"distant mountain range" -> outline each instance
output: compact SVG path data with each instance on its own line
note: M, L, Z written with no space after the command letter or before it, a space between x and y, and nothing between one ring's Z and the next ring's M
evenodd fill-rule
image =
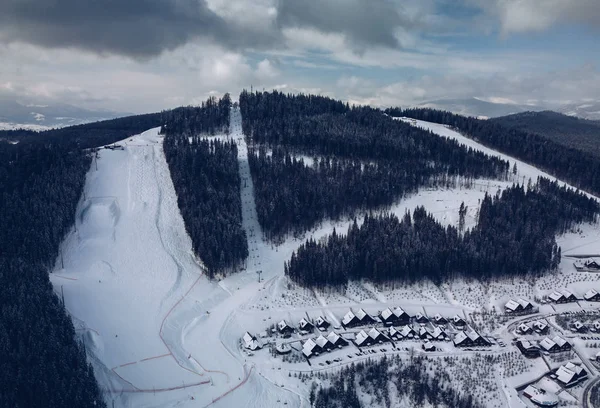
M0 94L0 130L23 128L38 130L76 125L101 120L125 116L130 115L127 113L116 112L110 111L99 111L90 110L62 103L42 104L15 100L12 96L4 96Z
M474 98L446 99L441 99L429 101L420 104L419 107L427 107L435 109L445 110L462 115L487 118L491 118L525 112L532 111L541 111L552 110L570 116L576 116L580 118L592 120L600 120L600 101L584 102L575 104L561 105L552 105L548 104L538 105L527 105L507 103L496 103L473 97Z

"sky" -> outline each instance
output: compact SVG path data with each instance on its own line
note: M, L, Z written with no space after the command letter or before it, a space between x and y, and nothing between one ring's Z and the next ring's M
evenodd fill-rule
M93 0L1 0L0 5L0 96L36 103L66 103L86 108L139 113L198 103L210 96L230 92L235 98L243 88L318 93L355 103L382 106L411 106L436 99L477 97L488 101L535 105L575 103L600 99L600 0Z

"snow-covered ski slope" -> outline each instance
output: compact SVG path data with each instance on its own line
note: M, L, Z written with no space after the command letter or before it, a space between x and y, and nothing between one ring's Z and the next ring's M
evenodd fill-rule
M308 313L313 317L322 314L336 321L348 306L364 305L368 309L380 309L386 305L415 305L433 310L471 311L473 305L465 305L454 292L413 296L414 290L406 294L381 293L366 285L360 287L361 293L340 303L334 297L296 291L289 288L283 275L283 266L297 247L309 237L318 239L329 234L335 226L342 233L351 221L326 221L300 239L291 238L278 247L264 241L258 224L248 163L248 148L242 134L240 111L231 111L231 134L215 136L238 143L238 158L241 181L243 224L248 236L250 256L245 270L217 282L205 279L201 261L194 258L190 239L185 230L162 147L162 137L153 129L121 142L125 150L101 150L87 177L85 192L78 207L76 227L62 245L62 252L51 278L57 293L64 292L65 303L85 344L108 402L116 407L235 407L308 406L308 385L288 376L291 372L265 350L250 358L240 350L239 339L246 330L256 334L284 317L293 323ZM469 205L469 226L474 224L477 204L486 192L494 193L511 183L479 179L471 189L424 190L392 207L392 212L401 215L407 210L423 204L443 223L457 224L460 202ZM419 121L422 126L492 154L498 154L440 125ZM534 178L543 173L517 160L518 178ZM600 249L596 241L590 241L591 250ZM258 282L257 271L261 271L262 282Z

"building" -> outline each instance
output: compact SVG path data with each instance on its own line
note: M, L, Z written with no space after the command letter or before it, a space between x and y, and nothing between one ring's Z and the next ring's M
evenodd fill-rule
M429 321L428 317L419 313L417 313L415 317L415 321L420 324L427 324Z
M491 346L490 342L473 330L466 331L457 333L454 339L454 345L457 347L486 346Z
M453 325L458 329L464 329L466 326L466 322L464 319L457 315L455 315L451 320Z
M559 399L556 394L552 393L540 388L538 388L532 385L528 385L523 392L523 395L528 398L534 403L540 406L545 407L553 407L558 405Z
M320 316L316 319L315 323L317 328L321 331L325 331L330 327L330 323L322 316Z
M288 325L288 324L285 320L281 320L277 325L277 331L278 329L279 333L284 334L284 335L293 333L294 329L292 326Z
M344 347L348 345L348 341L343 338L339 335L333 331L332 331L328 334L327 338L328 342L335 348L340 348Z
M408 324L410 320L410 316L401 308L398 307L393 309L387 308L380 313L379 317L381 321L385 325L403 325Z
M362 308L357 311L356 316L359 320L361 325L369 325L373 324L377 322L377 320L366 312Z
M262 345L259 340L248 332L247 332L243 335L242 339L243 347L249 350L254 351L262 348Z
M590 331L595 332L595 333L600 332L600 322L599 320L595 320L592 324L592 328L591 326Z
M551 377L564 387L571 387L577 384L582 381L586 380L588 375L585 369L579 365L570 362L561 366L557 369Z
M556 303L567 303L567 301L563 294L557 291L555 291L548 295L548 299L553 302Z
M390 326L388 330L388 337L394 340L401 340L403 337L400 331L393 326Z
M419 329L419 337L420 339L431 340L432 338L432 337L429 331L426 327L422 326Z
M600 269L600 261L596 258L589 258L585 259L579 259L574 262L574 264L575 268L579 271L599 271Z
M552 340L559 348L559 351L567 351L571 350L572 346L569 342L560 336L556 335L558 336L553 337Z
M533 329L536 333L541 334L545 334L548 332L549 326L547 322L542 320L538 320L540 321L535 321L533 324Z
M434 329L430 330L428 330L430 334L432 340L439 341L444 341L448 339L448 338L445 332L439 327L435 327Z
M314 325L306 319L302 318L299 322L298 327L300 333L303 334L307 334L313 331L314 327Z
M346 313L342 320L342 325L346 327L352 327L360 325L360 319L356 316L352 310L351 310Z
M448 320L443 317L442 317L439 313L435 315L433 319L433 322L438 325L446 325L448 322Z
M315 343L319 346L322 351L323 352L327 352L331 351L334 347L329 341L329 340L322 335L320 335L315 341Z
M431 352L436 351L436 347L430 341L426 341L426 342L422 344L422 349L427 352Z
M533 332L533 329L528 325L524 323L520 323L516 330L519 334L524 335L529 334Z
M550 353L555 353L560 351L560 347L552 340L547 337L546 337L539 342L539 346L541 350Z
M276 352L279 354L287 354L291 353L291 348L288 344L282 343L281 343L276 346Z
M584 294L584 298L586 301L595 302L600 302L600 293L599 293L594 289L590 289L589 291Z
M407 325L405 326L403 326L400 330L400 335L405 339L412 339L417 337L417 333L415 332L411 326Z
M535 358L540 356L540 351L538 347L531 343L531 342L524 339L519 339L516 343L517 348L518 348L525 357L531 358Z
M319 355L323 351L316 343L313 339L308 339L303 345L303 349L302 351L303 355L307 358L309 358L314 355Z
M571 330L578 333L584 333L588 331L588 327L583 323L581 321L577 321L572 324Z
M356 335L355 344L359 347L369 346L375 344L381 343L388 340L380 331L375 328L371 328L368 333L363 330Z
M505 313L509 314L514 313L518 313L522 312L522 305L515 301L511 299L505 305Z
M577 301L577 297L571 292L567 290L566 290L561 291L561 292L568 303L569 302L575 302Z

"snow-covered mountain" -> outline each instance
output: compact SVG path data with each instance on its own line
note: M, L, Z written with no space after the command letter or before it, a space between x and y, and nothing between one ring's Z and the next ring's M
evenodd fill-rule
M4 95L0 94L0 130L5 129L25 128L37 130L75 125L106 119L110 119L128 115L125 113L121 113L112 111L92 110L86 109L63 103L50 103L35 101L29 101L19 100L10 95Z
M600 101L588 101L590 102L579 103L575 103L562 106L558 111L569 116L575 116L586 119L591 120L600 121Z

